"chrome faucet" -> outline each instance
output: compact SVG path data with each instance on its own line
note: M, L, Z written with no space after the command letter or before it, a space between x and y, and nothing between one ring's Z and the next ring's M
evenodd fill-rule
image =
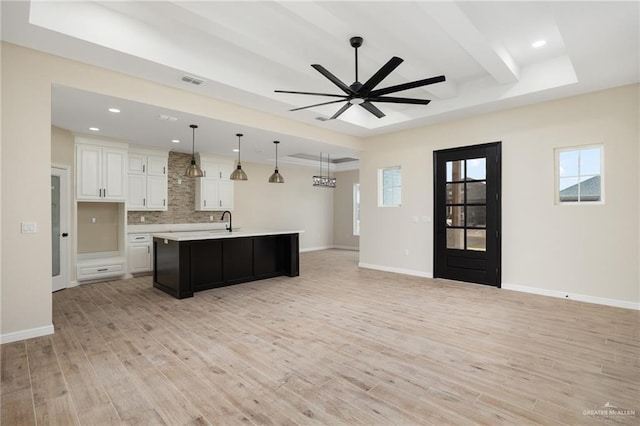
M224 220L224 217L227 212L229 216L229 224L225 229L229 231L230 232L232 232L232 215L230 211L224 211L221 216L220 220Z

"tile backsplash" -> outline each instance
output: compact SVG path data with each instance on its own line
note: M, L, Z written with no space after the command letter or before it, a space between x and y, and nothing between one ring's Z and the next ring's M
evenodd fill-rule
M168 160L168 211L129 211L127 214L129 225L145 224L196 223L203 223L208 222L212 223L219 222L222 211L195 211L195 179L184 177L184 173L191 160L191 155L189 154L170 152ZM145 221L140 221L144 215ZM213 220L210 220L210 216L213 216Z

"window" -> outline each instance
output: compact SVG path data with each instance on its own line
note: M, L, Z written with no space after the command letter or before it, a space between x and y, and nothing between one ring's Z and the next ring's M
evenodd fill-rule
M556 149L556 203L560 204L571 203L602 203L604 199L603 188L603 146L586 146L577 148Z
M398 165L397 167L386 168L378 170L378 205L385 207L399 207L401 204L401 169Z
M359 183L355 183L353 186L353 236L360 236L360 192Z

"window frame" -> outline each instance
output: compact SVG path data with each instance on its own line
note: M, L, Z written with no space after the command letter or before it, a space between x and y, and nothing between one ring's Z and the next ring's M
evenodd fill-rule
M402 207L402 168L398 165L399 166L384 167L378 169L378 207ZM391 188L398 188L399 192L399 196L400 202L396 204L384 204L384 181L383 176L385 171L389 171L391 170L397 170L400 172L400 176L401 182L399 186L394 186Z
M604 144L585 144L587 145L582 145L554 148L554 201L555 205L567 205L571 206L580 205L605 205L605 155ZM567 152L578 152L578 156L581 151L595 149L596 147L600 152L600 199L596 201L582 200L579 199L575 201L561 201L560 198L560 154ZM580 183L581 174L579 169L580 157L578 157L578 182ZM597 176L595 175L584 175L587 176Z
M357 182L353 184L353 229L352 227L353 236L360 236L360 219L359 215L360 211L360 184Z

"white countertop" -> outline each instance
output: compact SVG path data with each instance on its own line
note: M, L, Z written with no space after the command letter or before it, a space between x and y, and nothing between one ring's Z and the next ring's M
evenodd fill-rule
M219 229L218 230L198 231L177 232L161 233L155 233L151 236L158 238L174 241L182 241L205 240L212 239L235 238L246 237L261 236L303 233L305 231L299 230L289 230L249 229L239 228L231 232Z
M169 224L129 224L127 227L127 234L138 233L159 233L174 232L197 231L203 231L224 230L228 223L227 221L223 222L203 223L191 223Z

